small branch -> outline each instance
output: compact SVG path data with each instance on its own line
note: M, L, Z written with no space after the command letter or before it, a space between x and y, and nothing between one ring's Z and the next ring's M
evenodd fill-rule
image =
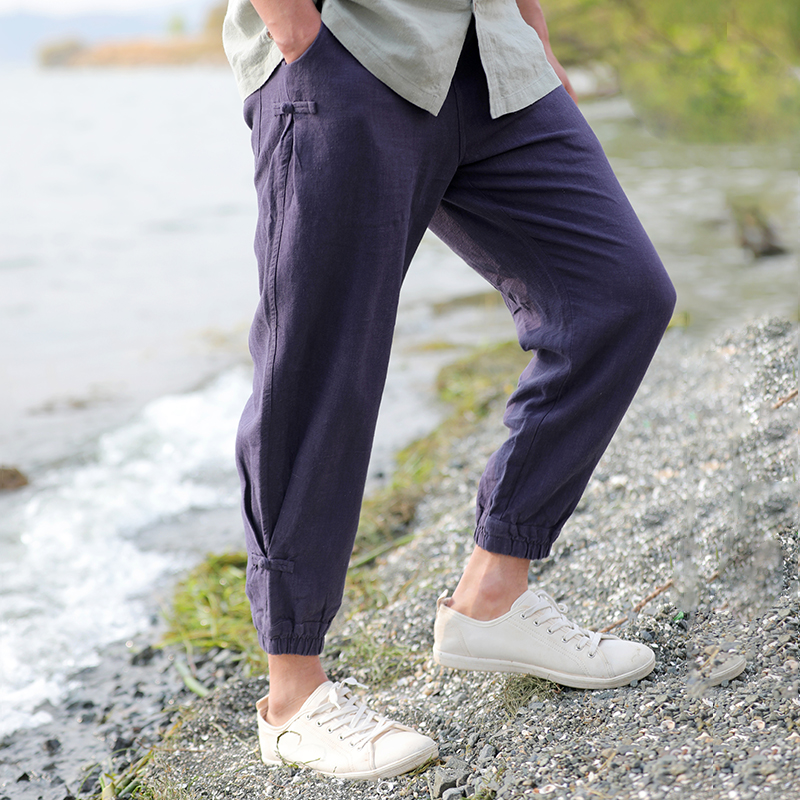
M778 400L772 407L773 409L777 409L781 407L788 402L798 396L798 389L795 389L786 396Z
M670 588L674 585L674 579L670 579L663 585L656 589L632 608L633 612L638 613L643 609L645 605ZM623 624L629 620L630 616L627 615L606 626L599 631L602 633L606 633ZM719 579L720 575L719 570L715 570L705 579L707 584Z
M638 613L649 602L670 588L674 585L674 580L671 579L663 585L659 587L652 592L645 598L634 606L633 610ZM630 618L627 615L606 626L599 631L602 633L606 633L623 624Z

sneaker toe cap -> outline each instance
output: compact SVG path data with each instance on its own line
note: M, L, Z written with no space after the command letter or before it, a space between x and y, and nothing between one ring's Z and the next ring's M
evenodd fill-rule
M642 677L650 672L655 664L655 654L650 648L643 644L616 638L602 640L599 649L612 674L620 676L631 675L631 679Z
M374 751L373 755L375 767L379 769L401 768L405 771L421 765L438 754L438 748L433 739L412 730L401 729L392 731L387 735L379 736L374 743Z

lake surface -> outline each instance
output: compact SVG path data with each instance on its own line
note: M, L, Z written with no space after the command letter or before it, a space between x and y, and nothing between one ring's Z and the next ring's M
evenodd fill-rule
M238 486L231 455L236 422L250 388L245 336L256 301L256 276L251 244L256 219L249 142L232 79L224 69L46 72L19 69L0 72L3 118L0 137L0 463L18 465L30 475L30 487L0 496L0 735L47 719L46 701L58 703L75 668L93 664L102 645L148 628L171 579L208 550L239 546ZM623 100L610 99L583 106L679 290L679 310L692 320L686 335L707 336L716 329L769 313L797 318L798 175L792 146L684 146L659 142L642 129ZM424 240L404 286L394 351L371 471L373 484L390 469L393 451L433 427L442 416L430 389L438 368L473 346L513 338L514 329L503 306L480 298L487 286L432 236ZM738 245L729 204L746 195L758 198L791 254L755 262Z

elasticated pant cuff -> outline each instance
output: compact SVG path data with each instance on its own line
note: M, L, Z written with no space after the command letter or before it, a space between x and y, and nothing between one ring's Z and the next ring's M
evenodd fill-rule
M483 520L476 530L474 538L477 545L487 551L504 555L531 560L539 560L548 557L552 547L560 532L561 528L541 528L533 526L520 526L507 523L488 517Z
M261 646L268 654L277 655L291 654L295 655L312 656L320 655L324 646L324 636L316 637L278 637L265 639L259 636L259 642Z

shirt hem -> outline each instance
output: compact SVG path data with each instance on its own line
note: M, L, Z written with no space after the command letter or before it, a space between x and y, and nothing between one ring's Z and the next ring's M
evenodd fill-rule
M490 114L493 119L524 109L541 99L562 85L561 81L555 73L551 72L543 75L530 85L508 96L502 97L496 97L496 88L494 95L490 90Z
M330 5L323 8L323 21L330 31L357 61L375 77L397 94L414 105L436 116L444 105L455 70L457 62L453 64L452 71L447 78L445 91L430 91L409 80L401 73L396 70L380 56L371 43L356 32L345 17L338 12L338 6ZM463 36L466 38L466 27Z

